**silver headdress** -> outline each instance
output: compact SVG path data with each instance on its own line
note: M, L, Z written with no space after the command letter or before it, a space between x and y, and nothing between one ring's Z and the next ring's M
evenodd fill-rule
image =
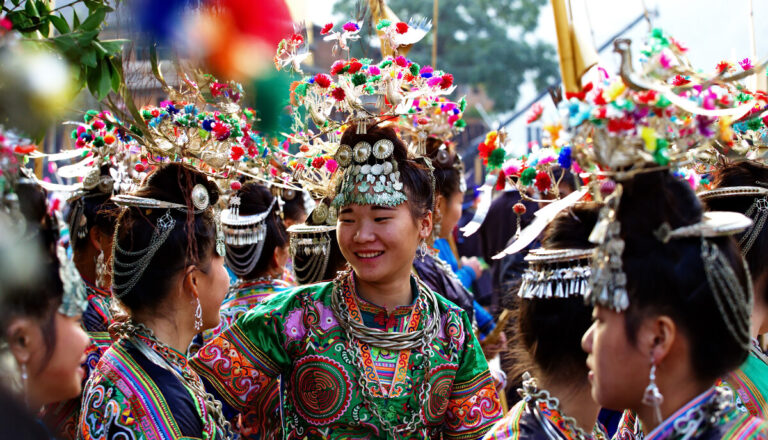
M331 250L331 233L336 230L337 212L335 207L331 207L320 201L310 215L313 224L292 225L288 230L290 237L290 251L294 264L293 270L297 280L301 284L309 284L322 281L328 266ZM305 262L299 265L299 260L306 258Z
M58 309L58 312L66 316L80 316L85 310L88 302L87 297L88 293L82 278L73 261L68 258L66 248L61 245L57 245L56 253L59 261L59 274L63 287L62 303Z
M746 256L749 251L768 220L768 188L756 186L737 186L733 187L724 187L702 192L697 195L702 200L714 199L728 197L754 197L754 201L745 214L752 219L753 223L743 234L740 239L738 244L742 254Z
M715 243L711 242L708 238L730 235L742 232L753 225L752 220L740 213L720 211L712 211L704 214L701 222L672 230L667 222L663 224L653 233L663 244L672 239L696 237L701 237L701 257L703 261L705 274L716 303L728 330L736 341L745 349L749 349L751 339L750 326L750 316L752 308L753 289L748 266L742 258L742 263L746 273L747 286L745 291L731 264Z
M338 207L350 204L396 206L406 201L407 197L403 190L403 185L397 163L393 158L394 144L390 139L380 139L372 145L367 142L359 142L352 148L345 144L340 145L335 155L335 159L340 168L344 168L344 175L337 195L333 201L332 206ZM367 163L371 155L376 159L376 163L372 165Z
M589 280L591 272L590 261L595 249L547 249L540 248L531 250L525 258L529 265L522 277L522 283L518 293L520 297L525 299L542 298L566 298L574 296L584 296L588 290Z
M112 271L112 294L117 298L124 296L138 283L156 253L166 240L176 225L176 220L171 214L171 210L176 210L185 213L189 211L187 205L131 195L119 195L110 199L120 206L150 209L166 209L165 213L157 219L157 223L149 242L146 248L134 251L125 250L120 246L118 238L119 222L115 228L115 234L113 242ZM210 197L206 187L200 183L193 187L191 195L195 214L203 213L209 206ZM129 277L126 281L118 282L118 278ZM217 242L217 249L221 254L220 247Z
M276 196L265 212L257 214L243 216L239 215L240 196L233 195L230 200L230 207L221 213L221 222L226 244L228 249L226 256L227 265L239 276L244 276L250 273L258 263L262 253L267 231L266 220L273 210L278 199Z

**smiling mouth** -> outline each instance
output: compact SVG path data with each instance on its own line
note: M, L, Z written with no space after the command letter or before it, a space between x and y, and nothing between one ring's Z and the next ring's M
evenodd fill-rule
M383 255L384 251L372 251L368 252L355 252L355 256L359 259L363 259L362 260L375 258L380 256Z

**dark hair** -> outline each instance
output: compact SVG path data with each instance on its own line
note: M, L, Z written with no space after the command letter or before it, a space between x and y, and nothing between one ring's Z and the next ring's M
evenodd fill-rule
M144 185L133 195L169 202L182 204L188 207L186 211L174 209L150 209L134 207L125 208L118 218L114 249L118 246L128 252L140 252L147 249L160 217L169 212L176 222L173 229L152 258L135 286L126 291L117 291L114 286L128 282L131 275L113 274L113 291L120 300L132 313L153 309L165 300L178 273L191 264L201 265L209 261L215 248L216 230L214 215L210 207L201 213L195 215L191 197L192 188L198 184L204 185L208 191L210 206L218 201L219 193L216 184L208 180L204 174L187 166L177 163L167 163L159 166L148 178ZM119 259L124 266L131 263L113 249L113 259Z
M746 160L728 164L716 171L713 188L722 188L740 186L757 186L759 181L763 186L768 185L768 167L753 161ZM756 279L768 270L768 260L764 257L768 250L768 233L765 226L758 233L752 246L745 255L752 277ZM709 210L728 211L746 213L759 196L729 196L709 199L705 202ZM768 288L764 291L754 293L763 295L764 300L768 301Z
M292 255L294 272L296 276L297 282L301 285L334 279L339 271L343 270L347 265L347 261L341 252L335 231L329 231L328 234L330 238L328 257L328 262L324 271L318 279L309 279L314 269L308 264L313 256L300 253ZM313 220L311 214L307 219L306 224L312 226L319 226L319 224ZM330 200L326 199L318 202L330 205ZM298 268L307 266L304 270L299 270Z
M305 210L304 199L304 195L302 191L285 189L281 189L282 198L284 202L282 208L283 218L292 220L295 223L300 223L304 220L302 218L307 214ZM289 192L294 196L290 198L286 198L286 194Z
M426 142L426 149L427 155L430 159L434 168L435 185L436 191L445 198L449 198L455 193L460 191L462 175L461 170L463 167L460 156L447 143L445 149L441 151L440 147L444 145L443 141L433 137L429 137Z
M279 210L276 202L265 221L267 229L261 254L254 268L248 273L242 273L237 269L236 265L228 264L229 268L235 272L237 276L244 280L250 280L263 276L272 260L275 250L288 245L288 236L283 222L278 215ZM252 215L264 213L270 206L275 198L267 188L254 182L249 182L242 186L238 193L241 200L239 211L240 215ZM257 245L236 246L227 244L227 261L233 256L228 249L232 249L239 254L243 254L248 249Z
M416 219L425 215L428 211L432 211L434 206L434 196L432 186L432 178L427 167L413 160L409 159L406 147L402 140L398 137L393 128L389 126L377 125L367 128L367 134L357 134L355 124L346 129L341 138L340 144L349 145L352 149L358 142L367 142L373 146L379 139L387 139L392 141L394 145L393 157L398 167L412 216ZM368 160L372 165L375 160L372 154Z
M541 298L523 299L518 297L517 320L517 331L513 337L513 352L517 360L515 377L528 370L533 370L551 378L559 378L566 383L579 384L587 380L586 354L581 347L581 337L591 325L591 307L587 306L582 296L573 296L565 298ZM575 206L561 213L548 225L543 234L542 246L547 249L588 249L595 246L587 240L597 221L599 206L594 203Z
M689 341L691 361L699 380L712 380L739 366L746 358L748 353L744 346L748 341L737 341L731 334L724 319L730 319L721 313L707 279L701 254L702 238L673 239L663 244L654 234L663 223L668 223L672 229L700 222L703 209L689 185L666 171L640 173L632 179L623 183L623 191L618 216L625 245L623 256L623 269L627 278L627 289L630 305L626 312L626 330L631 343L636 343L637 332L643 319L649 316L664 315L670 316ZM738 249L730 237L707 239L717 246L735 271L746 293L746 276ZM746 304L746 297L739 300Z
M98 187L73 200L70 204L70 216L77 214L79 210L74 208L76 204L82 204L82 213L85 217L86 221L86 230L89 234L93 227L98 227L101 232L108 235L113 235L119 209L116 204L110 200L112 196L112 192L104 193ZM80 239L72 229L70 240L75 253L82 252L89 242L89 239ZM101 176L109 176L110 165L103 165L100 169ZM70 219L70 225L77 224L78 219Z

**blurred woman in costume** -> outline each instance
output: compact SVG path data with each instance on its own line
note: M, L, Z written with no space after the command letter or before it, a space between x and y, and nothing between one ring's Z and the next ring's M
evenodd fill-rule
M758 336L768 332L768 262L765 258L768 248L768 233L765 227L765 223L768 216L768 167L753 161L744 160L739 162L727 164L716 171L713 188L698 195L711 210L740 212L753 219L753 225L738 237L739 248L747 263L754 288L754 296L751 313L751 339L750 354L743 365L723 378L724 384L732 389L738 406L747 410L753 415L764 419L768 418L768 358L757 340Z

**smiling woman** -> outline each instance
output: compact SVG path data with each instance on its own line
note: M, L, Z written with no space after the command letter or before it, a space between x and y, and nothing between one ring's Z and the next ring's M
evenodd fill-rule
M339 247L352 269L341 273L335 281L306 286L276 296L253 308L224 333L199 351L192 364L225 401L247 417L257 417L266 390L278 375L284 385L283 418L284 438L423 438L441 435L445 438L480 438L501 415L501 408L485 360L465 312L426 287L420 280L411 274L411 265L419 245L430 235L433 185L428 169L407 157L406 148L391 128L369 127L361 134L354 125L343 133L335 159L340 165L337 194L330 209L338 216L337 233Z

